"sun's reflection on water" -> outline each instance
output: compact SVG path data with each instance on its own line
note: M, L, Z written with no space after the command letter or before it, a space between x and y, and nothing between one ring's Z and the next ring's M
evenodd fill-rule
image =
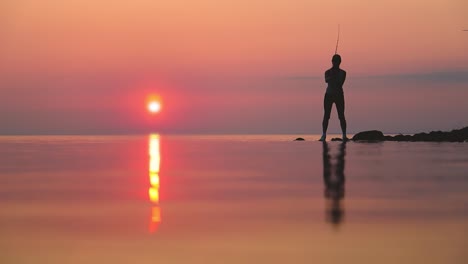
M149 232L152 233L156 232L161 222L161 210L159 204L159 193L160 181L159 177L160 165L160 139L158 134L151 134L149 137L149 180L150 186L148 192L150 202L153 204L152 208L149 228Z

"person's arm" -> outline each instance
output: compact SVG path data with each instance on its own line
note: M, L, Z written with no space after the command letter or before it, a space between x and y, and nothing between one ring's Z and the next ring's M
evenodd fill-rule
M343 70L342 73L343 71L342 78L340 81L340 86L344 86L343 85L346 79L346 71Z
M330 69L329 71L328 69L325 73L325 82L328 83L329 83L329 82L332 78Z

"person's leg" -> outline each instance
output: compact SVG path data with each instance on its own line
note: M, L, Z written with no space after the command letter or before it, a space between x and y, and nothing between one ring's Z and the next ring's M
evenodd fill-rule
M324 102L324 115L322 125L322 131L323 133L321 139L320 137L320 141L325 141L326 137L326 134L330 117L333 101L330 95L326 94L325 93Z
M335 103L336 103L336 106L340 123L341 128L343 136L343 140L346 140L347 138L346 133L347 125L344 112L345 110L345 106L344 95L339 95L341 96L338 96Z

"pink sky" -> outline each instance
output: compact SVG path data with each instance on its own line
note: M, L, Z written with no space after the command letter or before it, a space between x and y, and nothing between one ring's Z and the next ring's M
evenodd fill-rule
M326 86L323 80L323 72L330 67L330 60L335 48L337 25L342 24L339 51L343 58L342 67L349 73L345 88L348 127L351 133L369 129L378 129L388 133L448 130L468 125L468 51L468 20L468 3L461 1L337 1L284 0L274 1L255 0L245 1L185 0L161 1L139 0L130 1L78 0L61 1L5 0L0 3L0 134L71 133L144 133L152 131L174 133L319 133L323 114L322 101ZM163 101L163 110L158 116L151 116L145 111L146 96L151 93L158 93ZM329 132L340 131L334 108Z

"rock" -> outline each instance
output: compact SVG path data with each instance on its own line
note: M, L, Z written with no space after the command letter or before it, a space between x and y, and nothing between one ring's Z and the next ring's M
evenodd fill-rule
M370 130L372 131L368 131L360 132L353 136L352 140L355 141L381 141L385 140L385 138L382 132L377 130Z
M441 131L433 131L428 134L427 135L426 139L429 141L439 141L437 142L443 141L445 136L447 134ZM425 134L424 132L423 134Z
M297 138L293 141L305 141L305 139L300 137L298 138Z
M360 132L353 137L352 140L357 141L396 141L419 142L468 142L468 127L464 128L450 131L451 132L436 131L432 131L428 133L419 133L412 135L404 135L400 134L395 136L384 136L382 132L376 130Z
M429 134L425 133L419 133L414 135L413 135L411 139L409 140L414 141L428 141L430 137Z
M342 138L332 138L331 141L343 141Z
M404 135L400 134L398 135L397 135L393 137L394 141L409 141L411 140L411 136L409 135Z
M468 140L468 127L467 127L457 130L453 130L450 132L445 132L449 134L450 141L455 142L462 142Z

